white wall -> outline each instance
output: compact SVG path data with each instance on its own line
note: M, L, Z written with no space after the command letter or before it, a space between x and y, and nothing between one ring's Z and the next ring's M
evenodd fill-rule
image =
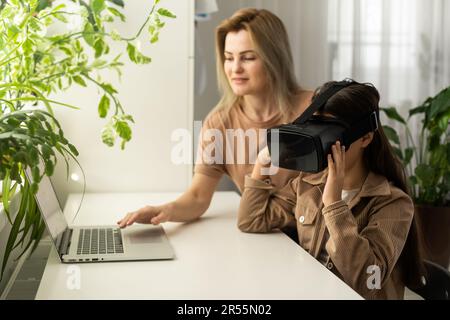
M100 132L106 121L98 117L97 106L100 97L95 87L85 88L77 86L67 92L56 97L65 102L82 107L81 111L58 107L56 114L62 125L67 137L78 149L80 153L79 160L86 172L87 192L128 192L151 191L180 191L186 188L191 179L192 165L176 165L171 163L171 149L176 143L171 141L171 133L178 128L191 129L193 114L193 49L194 39L193 28L194 10L192 1L163 0L159 3L176 14L177 18L168 20L160 35L160 41L153 45L149 44L145 33L141 40L143 52L154 60L148 65L135 65L129 61L126 52L122 58L124 64L122 81L118 83L116 72L102 74L103 78L115 84L119 92L119 97L126 111L134 117L133 138L127 145L125 150L121 152L119 144L112 149L102 143ZM134 35L146 17L152 1L127 1L124 12L128 19L126 24L117 23L117 28L122 35ZM60 199L64 203L68 192L79 192L82 184L66 180L65 164L60 162L55 175L52 179ZM111 52L117 52L117 44L113 44ZM77 168L72 166L73 172L77 172Z

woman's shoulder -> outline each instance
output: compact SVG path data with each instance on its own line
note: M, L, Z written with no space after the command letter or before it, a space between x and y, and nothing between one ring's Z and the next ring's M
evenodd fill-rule
M312 100L312 98L314 94L314 90L311 89L301 88L298 90L298 94L299 102L305 104L310 104Z
M216 107L210 111L204 120L203 125L211 128L224 129L233 128L233 118L236 118L238 116L237 113L236 106L232 106L228 108L220 107Z
M302 101L306 101L310 103L312 98L314 94L314 90L312 89L305 88L301 88L298 91L298 95L299 97Z

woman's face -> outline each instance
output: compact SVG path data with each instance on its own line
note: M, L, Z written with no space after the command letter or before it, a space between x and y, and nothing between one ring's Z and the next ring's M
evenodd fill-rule
M224 55L225 59L224 64L224 69L230 85L233 91L237 96L265 94L267 91L267 74L262 61L255 51L254 46L248 33L245 29L237 32L229 32L226 37L225 42L225 50Z

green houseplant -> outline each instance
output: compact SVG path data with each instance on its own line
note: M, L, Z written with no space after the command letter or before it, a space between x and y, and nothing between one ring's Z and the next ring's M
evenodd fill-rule
M410 111L406 121L393 107L382 109L386 116L403 126L406 139L406 143L402 144L396 131L388 126L383 127L393 146L395 151L404 164L409 180L411 190L419 219L423 240L425 257L438 263L447 268L450 262L450 160L450 134L449 130L450 116L450 87L447 87L434 96L427 99L420 105ZM410 131L411 121L415 117L422 117L422 126L419 136L415 140Z
M160 31L164 26L163 18L176 18L169 10L159 7L160 0L154 0L143 23L135 35L126 38L108 27L118 18L123 22L126 18L122 12L123 0L68 0L62 1L40 0L0 0L0 163L1 201L11 229L5 249L1 265L0 281L12 251L21 249L24 254L31 246L36 247L45 229L34 199L39 182L44 175L52 176L57 160L57 153L68 164L69 157L76 161L77 149L64 137L64 132L53 113L55 107L78 108L60 101L50 100L50 95L77 85L85 87L90 84L98 87L101 93L98 105L98 116L108 120L100 135L105 145L112 146L120 138L122 150L132 136L131 124L133 120L132 116L126 113L118 98L118 92L111 84L101 78L100 71L107 69L116 70L120 76L122 67L121 56L109 57L109 42L114 41L121 42L128 57L134 64L148 64L152 60L140 52L134 42L145 32L151 44L157 42ZM13 197L18 192L21 196L19 207L14 216L10 211L10 205ZM32 173L33 181L26 180L24 172L28 167ZM54 26L58 27L56 32L48 32Z

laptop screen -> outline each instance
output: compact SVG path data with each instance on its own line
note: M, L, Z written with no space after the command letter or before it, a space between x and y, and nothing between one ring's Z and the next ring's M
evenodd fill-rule
M39 188L37 193L35 197L39 208L43 217L49 232L55 243L57 243L58 236L61 236L68 226L66 220L62 211L51 182L48 176L44 176L39 183ZM30 177L29 172L26 176Z

